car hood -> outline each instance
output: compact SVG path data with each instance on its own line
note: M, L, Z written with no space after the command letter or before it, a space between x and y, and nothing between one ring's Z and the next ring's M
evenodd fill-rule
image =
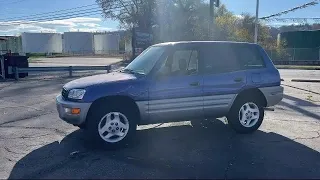
M68 90L76 88L85 88L89 86L93 86L103 84L114 82L114 83L117 82L123 81L134 80L138 77L134 76L136 75L124 73L118 72L115 72L111 73L105 74L90 76L86 77L77 79L70 82L64 85L64 88Z

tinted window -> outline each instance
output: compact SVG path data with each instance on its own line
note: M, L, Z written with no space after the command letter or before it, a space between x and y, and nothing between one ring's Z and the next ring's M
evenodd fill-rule
M204 69L205 73L224 73L241 70L241 67L238 61L237 57L237 53L235 49L232 45L224 44L218 44L210 47L206 47L203 52L204 64Z
M248 69L261 68L265 67L265 65L261 55L260 54L257 47L250 45L251 46L245 45L241 45L243 46L239 46L236 51L237 51L239 61L243 69Z

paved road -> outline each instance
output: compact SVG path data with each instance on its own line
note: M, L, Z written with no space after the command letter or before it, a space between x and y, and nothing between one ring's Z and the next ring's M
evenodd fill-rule
M284 69L280 69L281 78L286 79L284 80L299 79L320 79L320 70L302 70Z
M109 57L104 57L106 58L99 57L101 58L95 57L62 57L60 58L39 58L35 59L30 63L30 67L49 66L85 66L104 65L108 65L116 63L122 60L122 58L113 57L115 58Z
M220 121L216 120L207 122L202 126L192 126L189 121L159 125L140 126L135 146L116 151L107 151L92 149L89 144L84 143L84 132L60 120L55 109L55 96L60 93L61 86L71 79L60 78L45 80L24 80L17 82L0 83L0 178L132 178L286 178L320 178L320 103L319 86L302 83L286 83L285 90L285 99L271 111L266 112L265 120L259 131L250 135L238 135Z

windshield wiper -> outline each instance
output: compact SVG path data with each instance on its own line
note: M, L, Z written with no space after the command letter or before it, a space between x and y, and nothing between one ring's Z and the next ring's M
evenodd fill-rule
M140 71L136 71L131 69L124 69L120 71L123 72L132 74L145 75L145 73Z

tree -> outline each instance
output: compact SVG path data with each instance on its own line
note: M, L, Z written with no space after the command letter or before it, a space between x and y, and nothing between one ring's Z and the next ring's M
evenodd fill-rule
M153 14L154 4L155 0L96 0L96 1L102 9L105 18L110 18L114 20L116 20L120 22L120 27L124 28L125 29L130 29L134 26L138 26L143 28L150 29L153 23Z

